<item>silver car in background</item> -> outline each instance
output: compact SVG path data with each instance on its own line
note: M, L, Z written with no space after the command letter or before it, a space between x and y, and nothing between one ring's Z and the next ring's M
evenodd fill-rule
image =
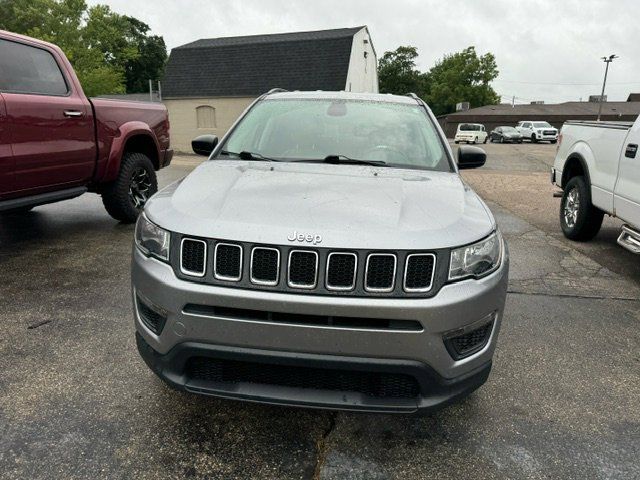
M150 368L170 385L181 390L221 397L274 404L350 410L406 413L425 411L448 404L483 385L489 374L505 305L508 273L508 251L490 210L459 176L458 169L484 165L485 153L478 147L460 147L456 162L444 136L429 108L418 97L334 92L269 92L255 101L222 140L206 135L193 141L194 151L210 157L188 176L162 190L149 201L136 227L132 266L132 289L138 350Z

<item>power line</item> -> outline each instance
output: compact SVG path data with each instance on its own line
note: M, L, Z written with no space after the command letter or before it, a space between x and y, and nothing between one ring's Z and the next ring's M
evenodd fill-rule
M492 82L512 83L516 84L535 85L558 86L598 86L602 84L598 82L592 83L565 83L543 82L539 82L517 81L496 79ZM640 85L640 82L609 82L609 85Z

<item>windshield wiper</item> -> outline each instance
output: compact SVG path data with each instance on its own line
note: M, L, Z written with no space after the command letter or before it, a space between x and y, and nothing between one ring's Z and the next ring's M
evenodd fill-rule
M242 151L238 153L234 152L226 151L222 150L219 154L230 156L234 156L239 158L243 160L264 161L272 161L274 162L281 161L276 159L268 157L258 153L254 153L247 151Z
M368 160L354 159L344 155L327 155L324 159L320 160L321 159L315 160L316 159L308 160L301 160L304 162L322 162L332 164L360 164L376 166L384 166L388 164L384 161L380 160Z

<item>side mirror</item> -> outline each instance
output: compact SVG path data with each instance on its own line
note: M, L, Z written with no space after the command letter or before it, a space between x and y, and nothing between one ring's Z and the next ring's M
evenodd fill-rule
M486 154L484 150L478 147L470 146L461 146L458 150L457 161L459 169L469 169L481 167L486 163Z
M205 156L209 156L218 144L218 137L213 135L201 135L192 140L192 148L194 152L199 155Z

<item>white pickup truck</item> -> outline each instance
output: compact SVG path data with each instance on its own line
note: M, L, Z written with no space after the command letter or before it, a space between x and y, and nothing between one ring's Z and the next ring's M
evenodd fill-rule
M572 121L565 123L560 134L558 149L551 175L552 183L563 189L560 211L560 223L566 237L573 240L584 241L592 239L600 229L604 214L620 218L624 223L618 243L636 254L640 254L640 156L637 151L640 140L640 118L633 123L626 122L584 122Z

